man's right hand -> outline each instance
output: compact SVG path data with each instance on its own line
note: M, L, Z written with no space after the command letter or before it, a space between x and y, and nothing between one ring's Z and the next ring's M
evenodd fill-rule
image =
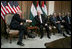
M60 21L55 22L58 23L60 23Z
M63 19L62 22L65 22Z

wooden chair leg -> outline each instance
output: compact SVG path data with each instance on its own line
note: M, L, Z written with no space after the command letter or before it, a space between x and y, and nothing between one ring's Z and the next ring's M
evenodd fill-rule
M10 43L12 43L12 35L10 35Z
M54 28L53 31L53 35L55 35L56 30Z
M24 39L26 39L25 35L24 34Z
M35 31L36 36L38 36L37 32L37 28Z
M7 33L5 38L8 39L8 35L9 36Z

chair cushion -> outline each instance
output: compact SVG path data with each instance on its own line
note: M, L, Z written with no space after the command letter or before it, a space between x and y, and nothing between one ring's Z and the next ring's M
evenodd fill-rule
M10 30L9 34L15 35L19 33L19 30Z

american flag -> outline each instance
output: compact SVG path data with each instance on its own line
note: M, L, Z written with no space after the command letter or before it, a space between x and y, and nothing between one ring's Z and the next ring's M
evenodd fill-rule
M5 15L8 13L16 13L19 9L20 11L20 9L19 5L17 1L1 1L1 18L4 20Z
M9 13L7 9L6 10L7 4L6 3L8 2L5 1L1 1L1 16L4 21L4 16L8 13Z
M14 1L14 4L17 11L20 10L20 7L17 1Z

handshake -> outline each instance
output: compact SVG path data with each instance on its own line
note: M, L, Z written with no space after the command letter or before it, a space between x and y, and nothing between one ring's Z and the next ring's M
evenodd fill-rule
M31 23L33 21L31 20L27 20L25 21Z
M31 23L33 21L31 20L26 20L26 22ZM23 25L23 22L21 22L20 25Z

